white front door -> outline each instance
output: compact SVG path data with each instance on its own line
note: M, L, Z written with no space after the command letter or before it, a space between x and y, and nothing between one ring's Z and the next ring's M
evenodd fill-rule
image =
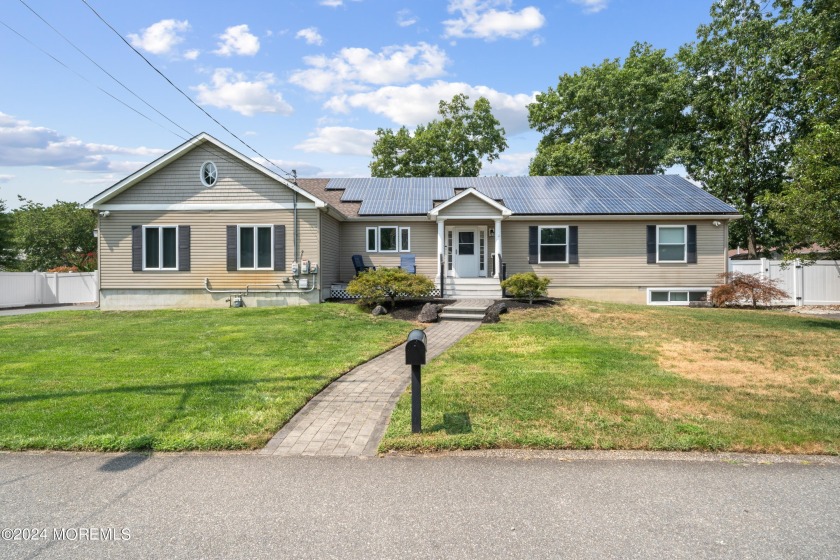
M478 229L473 227L467 227L465 228L455 228L453 232L453 265L455 276L461 278L473 278L479 276L479 238Z

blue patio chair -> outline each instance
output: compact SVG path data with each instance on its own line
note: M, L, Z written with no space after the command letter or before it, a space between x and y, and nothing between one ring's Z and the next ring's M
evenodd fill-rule
M415 254L405 254L400 256L400 268L412 274L416 274Z
M376 266L369 266L365 265L362 256L357 254L351 256L356 275L362 272L369 270L376 270Z

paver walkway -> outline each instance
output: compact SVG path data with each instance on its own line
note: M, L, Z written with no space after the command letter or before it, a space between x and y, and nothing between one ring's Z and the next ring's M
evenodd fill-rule
M292 456L374 456L396 402L410 382L410 366L405 365L405 346L404 344L354 369L331 384L304 406L268 443L261 453L266 454ZM477 329L480 322L440 322L427 328L427 363L463 337Z

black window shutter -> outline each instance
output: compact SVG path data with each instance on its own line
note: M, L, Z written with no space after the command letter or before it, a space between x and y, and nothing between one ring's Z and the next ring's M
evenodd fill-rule
M285 249L286 245L285 232L285 225L274 225L274 271L283 271L286 269L285 260Z
M697 264L697 229L696 225L687 225L687 263Z
M647 225L647 264L655 264L657 260L656 233L656 225Z
M237 245L237 225L227 225L227 271L235 271L238 269L237 262L238 264Z
M578 249L578 226L569 226L568 231L569 236L568 241L568 260L569 264L579 264Z
M132 233L132 271L142 271L143 255L142 256L143 244L142 236L143 234L143 228L139 225L131 225Z
M529 226L529 264L538 264L538 226Z
M191 267L190 255L191 249L191 233L189 225L178 225L178 271L190 271Z

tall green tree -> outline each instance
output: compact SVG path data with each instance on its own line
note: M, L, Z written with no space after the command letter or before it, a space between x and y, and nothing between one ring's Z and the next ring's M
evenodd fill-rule
M792 14L791 25L794 31L791 35L796 62L800 63L799 74L800 91L797 100L801 117L795 136L793 161L789 169L791 178L778 196L769 197L770 215L784 230L791 240L788 257L793 256L790 249L817 243L830 251L833 258L840 258L840 16L840 0L805 0L801 5L789 8Z
M96 228L96 218L93 212L84 208L78 203L59 201L48 207L19 196L22 206L12 212L14 244L23 257L18 267L23 270L39 270L43 271L60 266L77 267L81 270L95 268L96 259L89 256L96 251L97 243L92 231Z
M13 262L15 253L13 248L12 235L12 222L11 217L7 212L5 200L0 199L0 267L10 267Z
M690 111L693 132L688 138L684 162L690 176L703 182L712 194L734 205L744 217L730 228L730 246L744 245L751 256L757 256L758 246L772 247L783 241L780 231L768 215L767 198L781 191L791 154L791 139L796 123L794 103L797 79L794 64L788 52L790 27L785 20L786 10L763 11L764 2L753 0L716 0L711 9L711 23L698 27L697 42L683 47L677 55L689 77Z
M439 118L424 125L419 125L412 135L404 125L396 133L391 129L379 129L372 150L373 161L369 165L373 177L419 177L478 176L482 167L482 160L493 161L507 148L504 129L494 115L489 101L482 96L470 107L467 102L470 97L459 93L448 103L442 99L439 103Z
M684 79L675 60L666 56L665 50L657 49L646 43L635 43L623 63L618 59L604 61L600 65L582 68L578 73L561 75L556 87L537 95L536 101L528 106L530 126L543 134L530 167L530 175L646 174L659 173L675 161L677 140L685 131L686 118L683 113L687 103Z

